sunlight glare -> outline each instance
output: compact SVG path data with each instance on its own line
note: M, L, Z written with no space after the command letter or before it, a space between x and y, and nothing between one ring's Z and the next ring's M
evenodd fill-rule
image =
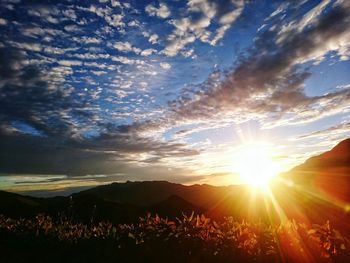
M271 180L280 172L280 168L278 164L274 159L271 150L266 143L254 142L255 143L244 144L240 146L234 157L233 166L234 171L240 175L242 182L256 188L263 188L267 187Z

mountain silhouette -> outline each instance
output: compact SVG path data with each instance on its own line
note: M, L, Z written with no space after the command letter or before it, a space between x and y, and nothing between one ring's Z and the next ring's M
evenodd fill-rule
M334 202L346 203L350 203L350 138L339 143L331 150L316 156L310 158L300 165L292 169L288 174L288 176L295 184L304 186L309 188L321 195L324 195Z
M31 217L39 213L45 213L55 217L65 217L89 223L94 221L107 220L116 223L134 222L149 212L170 218L179 217L183 213L189 214L193 211L198 214L202 213L218 221L225 216L232 216L239 220L279 221L282 215L300 220L314 222L323 222L327 219L339 222L339 226L345 229L350 228L347 223L350 218L347 207L350 201L350 138L341 142L331 150L307 160L287 173L281 176L277 182L271 186L271 192L278 204L265 194L259 192L252 194L251 187L242 185L226 186L213 186L205 184L197 184L189 186L163 181L153 181L117 183L95 187L66 197L38 198L0 191L0 214L16 217Z
M173 218L176 217L181 217L182 214L186 214L188 215L192 213L193 212L196 214L201 214L205 212L205 209L203 208L198 207L191 203L178 196L174 195L172 195L165 200L158 203L149 207L149 211L160 216Z
M196 185L187 186L179 184L172 183L165 181L157 181L131 182L129 181L125 183L114 183L107 185L100 186L80 192L76 195L87 194L91 194L107 200L120 203L124 203L142 206L151 206L167 199L172 196L178 196L191 203L203 208L208 209L215 205L227 196L234 195L239 196L242 186L213 186L205 184L201 185L196 184Z

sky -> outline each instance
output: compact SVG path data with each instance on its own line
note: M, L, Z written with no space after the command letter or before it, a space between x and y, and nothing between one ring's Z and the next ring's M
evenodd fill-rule
M105 183L144 180L165 180L184 184L205 183L218 185L241 183L235 167L235 161L241 145L249 144L266 149L283 172L311 157L327 150L350 135L350 2L345 0L303 1L232 0L142 1L138 0L60 1L0 0L0 189L22 193L51 195L71 192Z

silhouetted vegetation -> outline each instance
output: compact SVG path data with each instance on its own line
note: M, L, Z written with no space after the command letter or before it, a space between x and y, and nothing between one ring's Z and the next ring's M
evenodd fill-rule
M64 217L54 221L50 216L39 214L33 219L13 219L0 215L0 236L1 262L169 262L305 262L310 262L311 258L315 262L346 262L350 255L350 241L328 223L321 225L316 224L308 225L294 221L288 221L279 225L272 225L261 223L253 223L245 221L238 222L229 217L218 223L202 215L186 215L173 221L167 219L149 215L132 224L114 224L106 222L83 224Z

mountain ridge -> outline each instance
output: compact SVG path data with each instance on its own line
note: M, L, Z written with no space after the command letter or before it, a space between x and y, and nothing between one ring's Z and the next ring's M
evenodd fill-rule
M5 214L13 216L33 216L40 211L55 216L64 214L88 222L92 218L96 220L110 220L117 223L130 221L134 221L148 212L157 213L163 216L177 217L183 212L188 213L194 212L205 214L216 219L225 216L233 216L239 219L252 218L268 220L271 214L277 218L272 203L267 204L264 195L256 195L252 201L251 189L247 186L240 185L220 186L214 186L206 184L185 185L163 181L155 181L133 182L129 181L125 183L115 183L99 186L73 194L67 197L38 198L0 191L0 214ZM294 168L281 178L293 181L291 185L278 183L271 188L277 200L279 200L282 208L288 208L285 213L289 217L304 218L304 214L318 221L318 214L331 215L335 217L345 217L349 220L349 214L344 210L350 199L350 173L346 172L350 165L350 138L341 142L329 151L310 158L302 164ZM339 165L346 167L342 170L338 169ZM330 164L325 168L321 164L328 163ZM297 189L306 189L307 191L301 192ZM337 172L333 173L334 168Z

